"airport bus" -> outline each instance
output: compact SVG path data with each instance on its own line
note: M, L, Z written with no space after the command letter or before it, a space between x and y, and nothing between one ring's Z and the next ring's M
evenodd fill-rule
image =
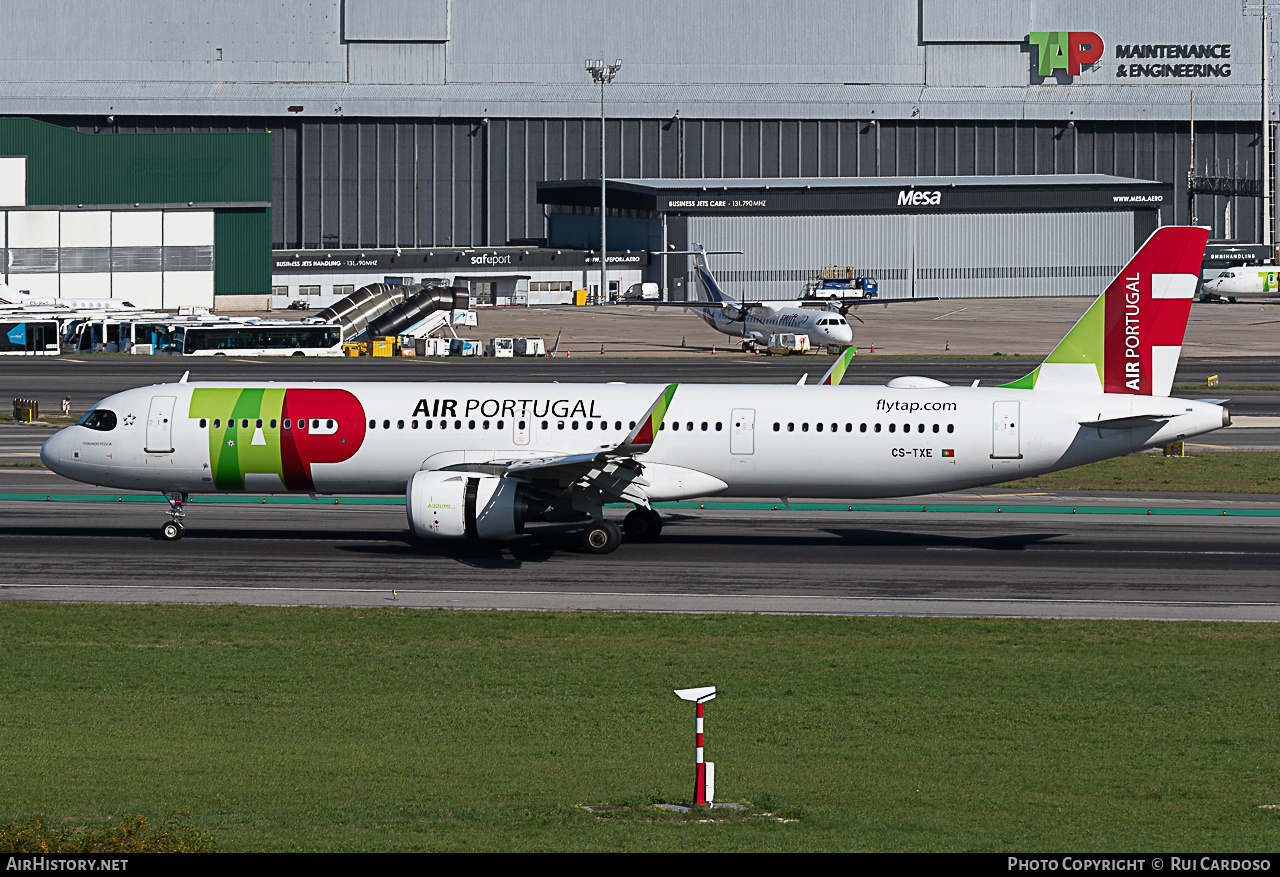
M95 315L68 321L62 336L62 350L67 353L90 353L94 352L147 354L172 352L174 325L174 317L161 313L138 313L107 316Z
M0 316L0 354L11 355L59 355L59 326L57 320L46 317L23 318L13 314Z
M277 323L258 322L232 325L206 324L174 327L173 350L183 355L292 356L343 356L341 327L331 324L309 324L281 321Z

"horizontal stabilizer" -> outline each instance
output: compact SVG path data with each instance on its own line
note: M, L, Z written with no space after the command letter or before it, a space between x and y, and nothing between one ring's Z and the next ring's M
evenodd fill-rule
M1156 427L1161 426L1178 414L1163 415L1156 414L1154 415L1138 415L1118 417L1092 421L1081 421L1080 425L1089 427L1113 429L1132 429Z

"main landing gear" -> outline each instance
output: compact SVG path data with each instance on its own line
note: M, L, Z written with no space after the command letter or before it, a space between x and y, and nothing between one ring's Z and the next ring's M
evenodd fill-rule
M637 507L625 517L623 524L624 532L629 539L639 542L647 542L656 540L662 529L662 520L660 515L655 511L649 508Z
M602 519L590 523L583 532L582 539L583 548L589 553L598 554L607 554L617 549L621 543L623 534L631 541L644 542L655 541L662 529L662 521L660 515L651 509L639 507L630 512L626 517L621 528L612 521Z
M185 505L189 495L184 492L170 492L165 494L170 508L171 520L162 526L160 532L161 538L167 541L176 541L182 538L184 527L182 521L185 516Z
M611 553L619 547L622 537L622 532L616 524L608 520L597 520L589 524L583 532L582 539L583 548L589 553L598 554L604 554Z

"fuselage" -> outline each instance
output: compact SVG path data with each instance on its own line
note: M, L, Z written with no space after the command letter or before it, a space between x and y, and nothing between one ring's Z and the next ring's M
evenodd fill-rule
M1258 266L1239 266L1228 269L1202 284L1205 292L1225 298L1261 297L1272 298L1280 297L1280 291L1277 284L1277 265L1262 265Z
M129 390L106 398L81 422L48 439L40 454L47 467L69 478L119 489L195 493L219 492L399 494L419 471L584 453L617 446L664 388L653 384L412 383L281 384L177 383ZM1118 394L1072 394L996 388L679 384L654 443L640 461L658 471L702 473L710 478L656 476L649 496L656 500L702 495L867 498L954 490L1067 468L1217 429L1227 423L1225 409L1205 402ZM1159 414L1162 420L1136 428L1099 428L1087 422Z
M835 311L778 303L747 309L738 319L732 319L719 308L697 309L707 324L723 333L741 338L749 338L761 344L767 344L772 334L791 333L808 335L811 346L828 345L844 347L853 344L853 332L846 320Z

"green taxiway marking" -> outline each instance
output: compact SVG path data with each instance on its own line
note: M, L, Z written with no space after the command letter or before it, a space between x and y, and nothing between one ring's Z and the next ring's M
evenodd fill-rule
M1280 517L1280 509L1253 508L1129 506L1096 506L980 504L826 503L791 503L790 509L780 503L756 502L681 502L655 502L654 507L664 509L778 511L826 511L919 513L923 512L1045 514ZM235 495L203 495L190 498L189 504L310 505L404 506L404 499L398 496L354 496L334 497ZM164 497L147 494L68 494L0 493L0 501L134 503L166 503ZM627 504L610 504L611 508L627 508Z

